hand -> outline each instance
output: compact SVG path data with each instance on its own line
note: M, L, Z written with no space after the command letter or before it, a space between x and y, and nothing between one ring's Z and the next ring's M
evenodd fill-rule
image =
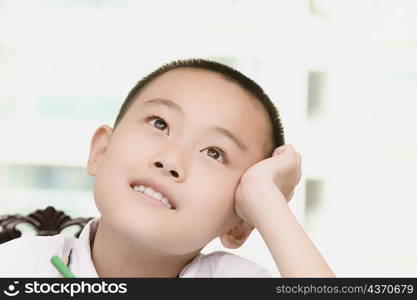
M248 168L242 176L235 193L235 210L238 215L247 222L253 225L256 213L261 208L267 209L267 207L272 207L267 203L260 203L260 201L271 201L271 197L265 196L265 191L271 191L271 185L274 190L278 190L288 202L291 200L296 186L299 182L301 178L301 156L294 149L291 145L284 145L275 149L271 157L261 161ZM272 199L272 201L279 201L279 199Z

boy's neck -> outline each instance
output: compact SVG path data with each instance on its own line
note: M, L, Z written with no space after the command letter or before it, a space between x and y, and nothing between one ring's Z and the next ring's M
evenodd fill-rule
M186 264L187 264L201 252L197 251L183 256L173 256L157 254L154 250L134 245L130 242L116 233L104 222L102 217L98 224L91 251L92 259L94 266L99 277L177 277Z

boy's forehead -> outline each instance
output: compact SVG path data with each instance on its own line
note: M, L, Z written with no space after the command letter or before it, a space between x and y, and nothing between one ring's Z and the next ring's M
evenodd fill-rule
M224 77L223 75L210 71L191 68L183 68L169 71L161 75L149 83L140 94L137 100L142 103L148 99L157 98L167 98L174 102L184 106L203 105L209 106L215 110L223 111L227 109L233 109L230 114L257 109L263 109L252 96L237 84Z

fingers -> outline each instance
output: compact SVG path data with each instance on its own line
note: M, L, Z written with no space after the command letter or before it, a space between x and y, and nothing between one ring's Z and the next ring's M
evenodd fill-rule
M302 175L301 168L302 163L302 159L301 155L297 152L295 151L294 147L290 144L285 144L275 149L272 156L276 156L286 154L290 155L290 160L295 167L297 174L297 184L300 180Z
M275 149L272 154L272 156L275 156L281 154L285 149L285 145L281 146L276 148Z
M285 196L288 202L290 201L294 194L294 190L295 186L299 184L302 176L301 163L302 165L302 158L300 154L295 150L293 146L289 144L285 144L275 149L272 156L277 158L273 161L277 162L275 166L277 171L276 175L277 176L278 187L281 188L284 193L288 193ZM282 186L279 186L280 182Z
M296 183L297 181L297 184L300 182L302 175L301 167L298 171L298 177Z
M290 202L294 195L294 189L289 195L287 199L287 202Z
M276 148L275 149L272 155L273 156L279 155L286 151L287 150L292 148L293 150L293 147L292 146L288 144L285 144L281 146Z
M286 144L276 148L273 153L272 156L276 156L281 154L285 152L292 153L297 157L295 157L297 164L297 166L300 167L302 162L302 159L300 154L296 152L293 146L289 144Z
M297 152L296 151L297 160L297 164L298 168L301 168L302 163L302 159L301 155Z

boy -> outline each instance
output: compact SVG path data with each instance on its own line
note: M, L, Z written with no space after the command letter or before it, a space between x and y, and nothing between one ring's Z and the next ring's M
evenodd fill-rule
M325 277L334 275L292 214L287 203L301 177L301 158L290 145L284 145L283 130L275 107L257 84L237 71L218 63L204 60L183 60L165 65L146 77L133 88L122 106L113 128L105 125L99 127L92 138L87 170L91 176L95 176L94 197L102 217L90 222L84 229L79 239L58 235L51 237L28 237L15 240L0 246L0 276L25 276L46 277L59 276L48 261L51 256L57 255L64 259L76 277L270 277L267 271L249 260L221 251L205 255L199 251L217 236L226 248L239 248L256 226L269 248L282 277Z

